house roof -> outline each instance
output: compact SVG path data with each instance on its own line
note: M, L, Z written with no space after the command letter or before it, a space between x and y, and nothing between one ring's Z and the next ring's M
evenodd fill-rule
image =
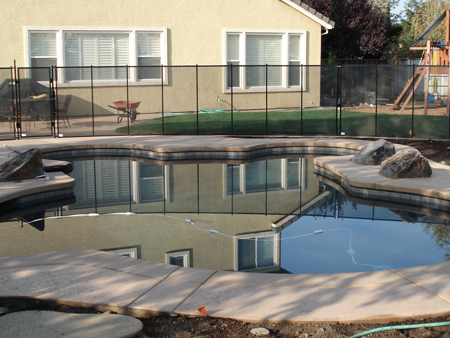
M304 3L302 1L298 0L278 0L290 6L308 17L327 29L331 29L334 28L335 23L331 20Z

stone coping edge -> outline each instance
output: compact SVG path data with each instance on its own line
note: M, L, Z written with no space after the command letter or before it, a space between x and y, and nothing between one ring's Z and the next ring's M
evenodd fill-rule
M346 178L341 176L339 184L348 194L352 196L366 199L377 200L388 202L419 206L420 207L440 210L450 212L450 202L449 200L423 195L418 193L416 194L411 193L385 190L370 189L368 188L355 186L349 183ZM314 167L314 173L322 176L332 181L336 182L337 178L336 172L315 164Z
M129 148L78 148L62 150L53 150L49 149L42 153L48 159L54 159L80 157L127 157L167 161L200 160L242 160L253 159L261 157L299 155L304 154L321 155L333 155L338 156L351 155L355 154L358 150L338 147L295 146L286 146L282 147L276 146L272 148L265 148L253 150L232 151L220 150L187 151L173 152L161 152L148 150Z

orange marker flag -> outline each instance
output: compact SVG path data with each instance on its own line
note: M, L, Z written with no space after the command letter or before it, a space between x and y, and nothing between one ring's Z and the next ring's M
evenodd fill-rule
M197 310L202 314L205 316L208 316L206 310L205 306L202 306L195 309Z

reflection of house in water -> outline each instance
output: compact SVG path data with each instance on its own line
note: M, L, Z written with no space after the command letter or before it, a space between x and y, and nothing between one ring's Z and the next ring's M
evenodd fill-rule
M46 220L46 230L37 236L30 227L6 229L2 234L11 238L7 242L12 244L0 249L0 255L5 256L74 249L114 250L119 253L147 260L201 268L228 270L280 270L280 230L271 226L302 206L308 206L319 196L319 182L314 180L312 160L292 158L248 162L244 164L227 164L213 163L160 165L152 162L96 160L75 162L75 169L71 174L77 181L74 189L77 202L64 208L62 213L66 215L96 212L100 214L131 211L138 214L134 216L119 216L79 217ZM199 230L185 219L190 220L200 228L213 229L227 236ZM27 243L22 242L18 237L26 237Z

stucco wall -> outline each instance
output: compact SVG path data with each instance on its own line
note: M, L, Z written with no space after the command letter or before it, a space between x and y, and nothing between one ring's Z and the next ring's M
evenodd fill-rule
M229 0L213 1L201 0L103 1L81 0L76 1L44 0L28 1L20 0L12 3L3 2L0 6L2 13L0 42L2 49L0 56L0 66L13 66L14 59L19 67L26 66L28 61L25 52L24 27L57 29L62 28L97 28L101 29L140 28L167 28L167 59L169 65L222 65L224 52L223 29L288 31L306 31L306 65L319 65L321 50L321 26L317 23L279 0ZM74 98L69 109L69 116L92 115L92 96L94 100L94 114L100 115L114 112L107 106L116 100L125 100L127 96L123 86L117 87L103 87L96 84L94 95L88 90L72 85L60 84L60 95L72 94ZM174 68L167 73L167 84L164 88L164 111L168 112L193 111L197 110L196 79L195 68L186 69ZM217 97L230 102L230 95L224 92L224 71L219 68L205 68L200 70L198 78L199 82L198 109L221 109L217 101ZM299 91L290 92L286 91L271 93L268 100L269 108L278 108L309 106L318 106L320 102L319 76L304 76L307 82L302 100ZM162 111L161 88L156 85L144 86L139 83L130 83L129 99L143 101L138 112L145 113L157 113ZM265 108L265 93L243 93L235 95L235 108L240 110ZM23 72L22 77L27 75Z
M27 26L60 28L65 27L88 27L111 28L131 27L140 28L167 28L169 44L169 64L174 65L198 64L215 65L222 64L222 28L239 29L308 30L308 64L320 64L320 53L321 29L320 25L278 0L219 0L215 1L201 0L168 0L134 1L125 0L109 1L80 0L76 1L40 0L31 1L19 0L12 2L3 1L0 7L2 13L0 42L2 46L0 66L11 66L16 59L18 66L24 66L24 36L23 27Z

